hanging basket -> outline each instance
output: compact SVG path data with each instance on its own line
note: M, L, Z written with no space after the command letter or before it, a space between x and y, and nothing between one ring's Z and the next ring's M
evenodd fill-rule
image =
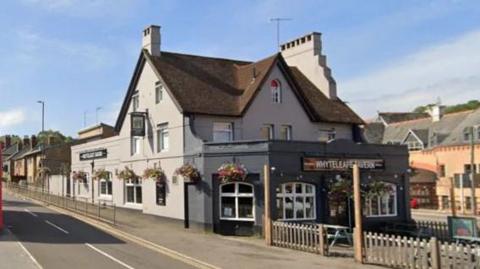
M103 179L106 180L110 180L110 172L109 172L104 169L97 169L99 170L95 170L93 178L95 180L99 180Z
M136 180L140 178L138 175L136 175L134 171L126 166L125 165L125 169L119 172L121 173L118 174L118 178L122 180Z
M247 169L242 165L231 163L226 163L221 166L217 171L218 173L218 177L222 183L241 181L245 181L248 173Z
M73 171L72 174L72 179L79 182L85 183L87 180L87 174L85 172L81 171Z
M163 170L159 168L148 168L144 170L143 177L145 179L153 179L158 183L165 183L166 181L166 176Z
M199 181L200 181L201 178L200 173L197 168L190 164L185 164L180 167L181 168L176 169L175 174L175 175L179 175L183 177L184 178L184 182L191 183L195 183Z

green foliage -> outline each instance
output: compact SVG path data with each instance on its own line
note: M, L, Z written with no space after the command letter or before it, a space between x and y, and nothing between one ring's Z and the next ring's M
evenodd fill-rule
M460 104L449 106L446 107L444 112L445 114L458 112L477 109L478 108L480 108L480 101L478 100L471 100L467 102ZM429 105L420 106L416 107L412 112L417 113L424 113L428 112L429 108L435 105L433 104L427 104Z
M55 143L67 143L72 141L73 140L72 137L66 136L61 133L62 132L51 130L45 130L47 131L37 133L37 137L38 143L45 144L49 143L48 142L48 138L50 137L54 137Z

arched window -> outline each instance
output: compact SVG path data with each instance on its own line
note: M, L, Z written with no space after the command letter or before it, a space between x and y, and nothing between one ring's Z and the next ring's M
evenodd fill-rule
M281 84L279 80L272 80L270 86L272 97L272 102L275 103L281 103L282 96L281 89Z
M229 220L254 221L254 194L253 185L247 183L237 182L220 185L220 219Z
M377 195L365 200L364 215L368 217L397 216L397 189L395 184L384 183L389 187L390 191L386 192L382 195Z
M316 208L315 185L304 183L286 183L277 187L276 199L277 217L281 220L312 220L316 219Z

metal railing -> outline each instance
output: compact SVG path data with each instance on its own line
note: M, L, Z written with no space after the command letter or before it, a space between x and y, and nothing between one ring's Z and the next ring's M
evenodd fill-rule
M93 203L86 198L82 197L69 197L54 195L44 191L40 188L33 186L25 186L10 182L4 185L9 190L15 193L34 200L40 201L48 205L52 205L92 218L114 225L116 224L116 207L114 203L108 205L106 201L99 200Z

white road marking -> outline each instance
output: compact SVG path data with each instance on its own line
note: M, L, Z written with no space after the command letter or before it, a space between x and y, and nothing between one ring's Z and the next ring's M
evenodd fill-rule
M43 268L33 256L27 249L20 241L17 241L17 242L21 248L27 255L32 261L39 269L43 269ZM8 228L7 230L11 235L12 233Z
M35 217L38 217L38 215L27 209L24 209L24 211Z
M46 223L59 230L66 234L69 234L69 232L62 228L58 226L47 220L45 220Z
M125 267L129 269L134 269L134 267L132 267L123 262L108 254L104 252L99 249L88 243L85 243L86 246L90 248L104 256L112 260Z

